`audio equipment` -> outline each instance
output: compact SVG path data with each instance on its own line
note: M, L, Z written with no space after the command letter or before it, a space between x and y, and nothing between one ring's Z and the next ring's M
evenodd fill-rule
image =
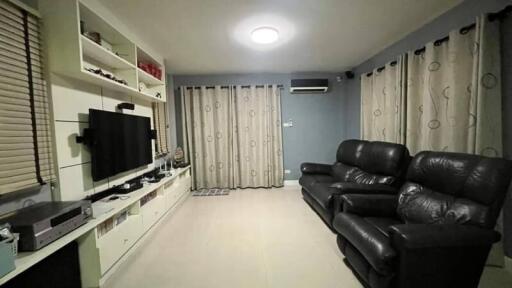
M19 210L13 215L3 220L10 224L13 232L21 234L18 246L19 251L35 251L49 244L86 223L92 216L92 209L90 201L71 201L67 202L41 202Z

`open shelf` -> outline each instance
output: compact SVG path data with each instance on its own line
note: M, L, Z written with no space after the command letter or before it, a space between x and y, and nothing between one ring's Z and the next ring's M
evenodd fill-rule
M138 62L143 62L150 63L160 68L162 68L163 65L152 56L148 53L143 50L139 47L137 47L137 51L136 53Z
M90 58L96 60L96 61L114 69L118 69L122 70L127 69L135 69L135 66L124 59L91 40L83 35L81 35L81 40L83 55Z
M164 83L163 81L156 78L152 75L139 68L137 68L138 72L138 78L139 82L142 82L146 84L147 85L164 85Z
M148 99L151 99L152 102L166 102L166 101L162 99L152 95L142 92L137 92L142 95Z
M143 100L154 102L165 102L165 100L156 97L148 94L140 92L136 89L101 76L93 73L86 70L82 70L82 79L88 82L99 85L105 88L124 93L128 95L136 97Z

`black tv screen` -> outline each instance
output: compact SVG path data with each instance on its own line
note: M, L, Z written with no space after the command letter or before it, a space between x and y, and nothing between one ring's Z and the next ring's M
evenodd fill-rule
M151 130L150 118L119 113L90 109L89 112L89 128L93 139L90 144L92 168L92 177L95 182L125 171L137 168L152 163Z

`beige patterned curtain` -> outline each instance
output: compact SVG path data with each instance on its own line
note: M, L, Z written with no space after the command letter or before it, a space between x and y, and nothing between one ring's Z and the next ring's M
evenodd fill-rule
M496 157L502 157L502 103L500 41L500 21L489 22L487 15L477 18L476 29L451 31L449 40L438 44L432 43L427 44L425 52L418 55L413 52L409 52L407 100L407 128L406 143L412 154L425 150L460 152ZM494 245L488 260L488 265L503 266L503 247L500 242ZM501 216L495 229L502 231Z
M191 159L194 184L194 188L237 188L260 187L277 187L283 185L283 170L280 95L280 89L276 85L270 86L249 86L248 87L236 86L225 87L217 86L212 89L204 87L181 87L183 122L184 146L185 154Z
M499 23L487 21L487 17L480 17L477 22L476 29L451 31L448 41L437 43L427 43L425 53L409 52L408 62L407 97L407 128L406 143L412 154L425 150L461 152L491 156L502 156L502 150L500 57L499 47Z
M382 69L376 69L369 75L361 75L361 99L362 103L361 124L361 134L363 139L374 141L382 141L400 143L404 143L405 139L404 127L405 123L404 119L405 99L405 88L402 81L405 77L406 70L404 57L400 57L396 62L389 63Z

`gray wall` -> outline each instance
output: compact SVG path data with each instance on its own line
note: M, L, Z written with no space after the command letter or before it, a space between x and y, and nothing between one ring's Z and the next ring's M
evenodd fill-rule
M358 79L361 73L369 72L376 68L381 66L390 61L395 60L398 55L421 47L428 42L444 37L451 30L460 28L474 22L476 17L482 13L495 12L501 10L507 5L512 5L512 0L467 0L456 7L414 32L380 52L354 69ZM512 21L509 16L502 32L504 45L502 50L503 64L504 101L503 105L504 125L504 156L512 160L512 53ZM360 81L353 81L348 84L344 111L346 127L346 138L359 138L360 134ZM504 209L504 238L506 254L512 258L512 193L509 193Z
M344 115L343 111L344 97L346 93L346 82L355 80L343 80L339 83L335 81L338 74L315 73L299 74L264 74L211 75L207 76L174 76L174 87L186 86L239 85L272 84L284 84L281 100L283 123L293 119L294 126L290 128L283 128L284 167L292 172L285 175L285 180L297 180L300 176L299 168L300 163L308 161L323 163L334 163L337 145L344 139ZM289 87L291 78L329 78L330 91L325 94L290 94ZM181 113L178 108L176 121L177 125L178 140L181 134L180 123ZM180 105L178 98L175 104ZM177 96L180 92L175 92Z

